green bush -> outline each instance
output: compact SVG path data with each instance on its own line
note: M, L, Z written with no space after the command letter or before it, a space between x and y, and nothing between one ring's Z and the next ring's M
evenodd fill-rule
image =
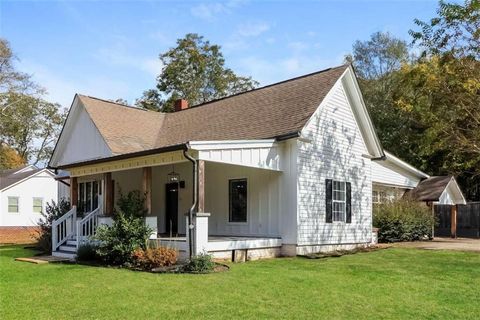
M51 253L52 247L52 225L53 221L61 217L70 210L70 203L62 198L58 203L52 200L51 204L47 202L46 205L45 212L41 213L42 217L40 219L39 223L40 230L36 238L37 238L39 248L46 253Z
M116 203L117 207L117 210L122 212L126 217L143 217L147 214L145 207L145 196L140 191L136 190L131 191L126 194L119 190L120 196Z
M98 260L98 256L96 252L97 248L95 244L88 242L79 246L77 253L76 260L79 261L93 261Z
M139 248L146 250L146 243L152 231L145 223L143 217L126 216L122 211L117 211L114 217L114 220L112 226L105 226L105 225L98 227L94 239L98 241L98 245L96 252L98 255L105 263L115 265L123 265L132 263L132 253Z
M191 258L189 262L185 267L185 271L190 272L201 273L205 273L212 272L214 268L215 264L212 259L211 255L210 255L206 253L203 253Z
M374 205L373 212L373 226L379 228L378 235L378 242L385 242L414 241L432 237L432 231L435 221L431 209L422 203L403 199L396 201L382 204Z

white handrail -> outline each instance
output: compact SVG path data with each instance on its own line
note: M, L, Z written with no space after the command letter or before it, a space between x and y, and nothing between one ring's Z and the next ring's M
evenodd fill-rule
M77 222L76 226L77 244L77 249L85 240L85 239L94 235L98 224L98 217L100 213L99 207L85 216L84 218Z
M58 219L52 222L52 251L56 251L56 249L68 240L70 236L74 235L75 231L75 225L77 213L77 209L75 205L68 212Z

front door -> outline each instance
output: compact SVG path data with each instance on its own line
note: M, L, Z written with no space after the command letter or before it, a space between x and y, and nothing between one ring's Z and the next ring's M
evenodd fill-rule
M177 234L178 232L178 183L167 183L166 186L166 233Z

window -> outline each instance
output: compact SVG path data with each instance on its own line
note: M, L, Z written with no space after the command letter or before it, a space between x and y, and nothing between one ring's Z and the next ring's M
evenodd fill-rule
M233 180L229 180L229 222L247 222L247 179L235 179Z
M39 198L35 197L33 199L33 212L38 213L42 212L43 208L43 198Z
M351 207L352 192L351 183L343 181L335 181L331 179L325 179L325 201L326 199L325 208L325 221L328 223L337 222L352 223L352 205Z
M387 193L384 191L373 190L372 193L372 202L376 204L378 204L385 203L389 201L393 201L395 198L396 197L392 194L389 194L387 197Z
M346 210L346 182L333 181L333 196L332 200L333 206L333 221L338 221L345 222Z
M90 212L98 208L99 202L98 198L101 193L101 185L99 181L90 181L88 182L82 182L78 184L78 212L81 214Z
M19 211L19 198L17 197L8 197L8 212L11 213L18 213Z

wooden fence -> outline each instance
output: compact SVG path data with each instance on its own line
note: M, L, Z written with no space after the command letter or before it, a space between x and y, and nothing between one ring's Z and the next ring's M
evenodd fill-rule
M472 202L465 205L458 205L457 216L457 237L469 237L480 238L480 202ZM451 218L451 205L435 205L434 209L438 224L435 229L435 236L450 236Z

